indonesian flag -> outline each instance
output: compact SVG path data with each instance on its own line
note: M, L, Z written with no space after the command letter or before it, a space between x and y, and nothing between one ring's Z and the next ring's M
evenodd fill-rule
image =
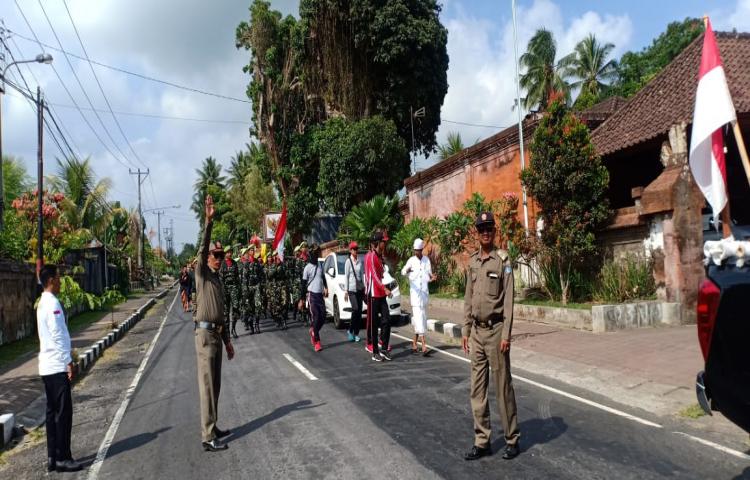
M284 244L286 236L287 212L286 204L284 202L279 223L276 229L274 238L272 246L274 250L282 261L284 260Z
M712 208L716 220L727 203L728 199L726 184L726 170L723 134L722 129L726 124L736 122L736 115L716 41L710 22L706 19L706 24L695 104L690 149L689 163L694 177L703 194Z

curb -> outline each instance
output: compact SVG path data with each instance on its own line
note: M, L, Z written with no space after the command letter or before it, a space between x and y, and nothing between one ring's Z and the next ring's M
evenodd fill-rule
M165 297L177 282L175 282L151 298L137 309L108 334L88 347L84 347L75 364L76 375L74 383L80 380L102 355L106 349L112 346L118 341L145 316L146 312L156 304L157 300ZM46 397L44 392L17 415L11 413L0 415L0 448L5 448L10 444L11 434L15 425L22 426L28 431L35 429L44 424L46 413Z
M427 330L430 331L441 334L449 338L459 339L462 337L461 326L455 323L436 320L432 319L427 319Z

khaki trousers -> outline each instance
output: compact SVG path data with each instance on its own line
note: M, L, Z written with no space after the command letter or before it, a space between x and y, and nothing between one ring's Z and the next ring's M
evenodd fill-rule
M201 328L195 328L195 341L197 361L198 387L200 400L201 428L202 441L209 442L215 438L214 430L216 426L218 414L218 402L221 385L222 341L218 333Z
M506 444L511 445L517 444L520 434L517 422L517 410L511 373L509 353L503 354L499 351L503 326L501 322L490 329L473 326L470 336L471 378L471 405L473 413L475 438L474 445L482 448L489 447L491 434L490 413L488 398L489 380L491 367L495 386L497 402L504 433Z

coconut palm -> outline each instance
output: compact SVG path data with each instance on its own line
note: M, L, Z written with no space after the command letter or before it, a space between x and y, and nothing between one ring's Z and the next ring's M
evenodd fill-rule
M521 66L526 71L520 77L520 84L527 94L522 100L523 107L528 110L535 108L542 110L546 109L550 99L555 92L559 92L569 101L570 89L565 79L565 75L571 60L568 55L556 63L556 43L551 32L543 28L537 31L528 43L527 50L519 59Z
M395 195L391 197L380 194L367 201L363 202L353 208L349 214L342 221L339 232L339 237L344 241L354 240L366 246L372 233L379 229L395 232L401 224L401 219L398 209L399 197Z
M444 144L437 146L438 152L438 156L439 160L444 160L457 153L461 151L465 148L460 133L456 132L449 132L447 135L446 141Z
M209 156L204 161L201 168L196 170L198 178L194 184L194 188L195 192L191 206L191 210L196 213L199 219L203 219L204 200L206 196L209 185L213 185L224 189L226 178L220 174L222 168L215 158Z
M227 171L229 175L228 184L229 188L234 188L243 184L245 178L250 169L252 157L247 153L240 150L230 159L230 166Z
M14 199L20 196L23 192L28 191L32 184L31 180L21 160L12 156L4 156L2 160L2 167L3 195L5 203L8 207Z
M112 184L111 180L107 176L98 180L88 157L83 160L68 158L62 160L57 158L58 169L57 174L48 178L49 184L53 190L64 194L65 198L62 205L64 215L69 225L75 229L87 229L95 235L101 235L108 223L110 208L107 202L107 197Z
M576 78L575 82L571 83L571 88L580 88L581 94L588 94L597 97L608 88L610 83L617 78L617 62L613 59L607 59L614 48L613 43L600 44L592 33L576 45L574 52L567 56L565 62L569 65L566 69L566 75Z

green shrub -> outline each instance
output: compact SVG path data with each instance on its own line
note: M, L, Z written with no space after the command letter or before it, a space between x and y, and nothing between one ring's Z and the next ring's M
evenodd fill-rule
M81 306L85 306L92 310L97 310L101 308L103 301L95 295L84 291L76 281L71 276L62 276L60 292L58 298L60 302L67 311Z
M631 255L619 261L608 261L604 263L599 274L594 296L596 300L605 302L620 303L629 301L655 298L656 286L652 273L653 266L651 261L640 257Z
M557 301L562 301L563 291L558 263L549 257L546 257L539 260L539 272L543 282L543 287L550 300ZM569 282L567 296L567 301L580 302L585 302L591 300L593 288L592 275L580 270L571 268L567 275Z
M28 252L27 235L24 229L24 225L14 209L9 209L4 212L3 218L4 220L4 226L0 233L0 258L7 258L15 260L23 260L28 257Z
M111 289L105 289L105 292L100 296L100 300L103 306L111 307L120 303L124 302L127 298L117 289L117 285Z

